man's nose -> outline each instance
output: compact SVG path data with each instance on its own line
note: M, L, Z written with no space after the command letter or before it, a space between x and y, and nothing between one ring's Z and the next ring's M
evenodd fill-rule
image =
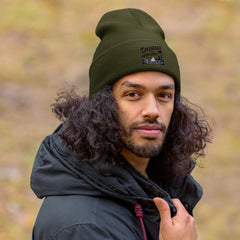
M155 97L153 96L149 96L143 104L144 104L142 114L144 118L151 118L155 119L159 117L159 110L157 105L157 101Z

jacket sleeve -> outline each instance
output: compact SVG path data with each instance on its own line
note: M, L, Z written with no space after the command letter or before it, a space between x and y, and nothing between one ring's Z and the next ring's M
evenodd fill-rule
M54 234L55 235L49 239L51 240L90 240L88 239L95 240L113 240L111 236L101 228L94 224L79 224L77 225L66 227L62 229L58 232Z

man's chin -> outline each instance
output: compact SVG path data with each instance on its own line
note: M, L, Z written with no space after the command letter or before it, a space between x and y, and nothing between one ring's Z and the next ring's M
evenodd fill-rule
M158 144L148 143L142 145L138 145L134 144L131 142L127 142L126 144L125 142L125 147L137 156L139 157L146 158L156 157L160 153L162 144Z

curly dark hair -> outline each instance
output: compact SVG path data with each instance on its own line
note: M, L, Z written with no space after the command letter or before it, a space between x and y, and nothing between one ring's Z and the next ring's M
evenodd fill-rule
M119 153L123 146L121 139L121 135L125 132L118 119L118 106L112 94L112 90L111 86L106 86L90 97L84 96L82 97L74 93L74 90L68 91L63 91L59 93L56 103L52 104L52 110L60 120L64 122L61 134L62 139L66 142L66 145L72 147L77 159L82 160L86 160L92 163L97 162L102 168L106 168L120 160ZM211 129L207 121L200 118L199 111L193 110L196 106L192 104L186 99L181 96L176 90L175 96L174 109L167 133L160 154L150 160L147 171L156 172L162 176L188 175L199 156L205 156L204 150L207 143L211 141L210 135Z

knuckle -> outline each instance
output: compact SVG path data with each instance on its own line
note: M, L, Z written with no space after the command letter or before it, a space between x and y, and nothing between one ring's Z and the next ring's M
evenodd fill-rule
M179 202L180 204L180 200L177 198L175 198L171 200L174 200L172 201Z
M191 225L195 225L195 219L190 215L188 215L188 221L189 221Z
M179 199L175 198L176 199L172 199L172 200L174 204L179 206L181 203L181 201Z

